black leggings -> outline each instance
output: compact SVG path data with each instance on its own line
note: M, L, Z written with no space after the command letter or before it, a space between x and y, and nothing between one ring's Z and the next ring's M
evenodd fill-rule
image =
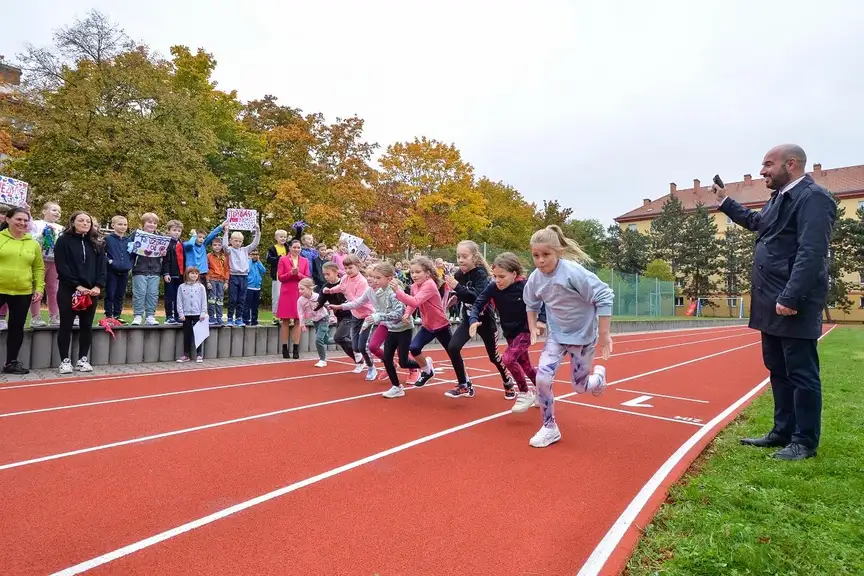
M60 323L57 335L58 349L61 360L69 358L72 331L76 315L79 319L79 340L78 359L89 356L92 339L92 326L98 301L98 297L91 296L92 303L86 310L78 311L72 309L72 298L75 292L75 288L60 282L58 287L57 300L60 318Z
M0 294L0 308L4 305L8 305L8 325L6 351L6 366L18 360L18 355L24 339L24 328L32 297L30 294L24 295L16 295Z
M193 350L199 355L203 355L203 343L196 349L194 344L195 340L194 335L194 327L200 319L200 315L195 315L191 316L186 316L183 325L184 349L185 354L191 359L193 356Z
M484 314L481 318L481 324L478 328L477 333L483 341L489 359L498 370L505 385L510 382L511 376L503 364L497 348L497 325L494 318ZM449 354L458 382L463 384L468 382L465 366L461 354L461 350L470 339L469 330L470 326L467 317L463 315L462 321L454 333L448 349Z
M339 319L333 339L336 344L341 347L348 357L355 361L354 352L352 341L351 333L354 323L354 317L349 315L349 316Z
M398 387L400 384L394 361L394 357L397 350L399 355L399 364L401 368L411 370L420 368L419 364L409 358L409 351L412 335L412 330L408 329L400 332L388 332L383 348L383 362L387 373L392 385Z

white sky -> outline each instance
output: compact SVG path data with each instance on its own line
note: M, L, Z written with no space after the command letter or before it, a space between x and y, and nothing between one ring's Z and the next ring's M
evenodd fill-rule
M808 152L808 169L814 160L830 168L864 163L864 74L860 73L864 44L864 3L839 0L680 1L552 0L490 1L286 0L150 0L143 2L92 0L29 0L3 3L0 51L12 63L25 44L48 45L53 30L96 7L122 26L129 35L165 55L174 43L209 50L219 62L214 76L223 90L236 89L243 101L274 93L282 104L323 112L329 120L355 113L366 120L366 138L382 145L423 135L456 145L478 174L515 185L531 202L557 198L580 218L596 218L609 225L616 216L667 193L669 181L688 188L697 177L706 185L718 171L727 183L758 172L763 153L774 144L794 140Z

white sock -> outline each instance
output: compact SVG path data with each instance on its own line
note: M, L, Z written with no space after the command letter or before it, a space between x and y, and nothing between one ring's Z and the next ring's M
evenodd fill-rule
M433 368L433 363L430 357L426 357L426 368L423 372L431 373L434 371Z

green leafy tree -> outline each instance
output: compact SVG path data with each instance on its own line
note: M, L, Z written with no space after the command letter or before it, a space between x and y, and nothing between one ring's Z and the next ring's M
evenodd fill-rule
M666 282L670 282L674 281L674 276L672 272L671 267L668 263L662 260L656 259L648 263L643 274L646 278L651 278Z
M846 218L845 208L839 207L839 201L835 196L834 201L838 204L837 216L833 229L829 247L828 262L828 273L829 289L824 310L827 321L832 321L830 308L836 308L847 314L851 311L853 303L848 296L853 284L845 278L850 274L861 271L861 264L858 257L861 250L862 230L859 210L858 219Z
M626 229L622 230L617 224L608 227L603 254L603 261L605 265L620 273L637 275L644 272L649 260L649 251L650 237L633 230Z
M592 219L581 220L577 219L570 219L562 228L566 236L574 240L599 265L605 265L604 258L604 252L606 240L606 231L603 226L598 220Z
M527 202L520 192L513 187L502 182L494 182L484 176L476 184L476 188L483 196L487 209L486 217L490 223L478 234L477 241L489 243L487 244L500 250L523 251L527 249L530 238L539 225L535 218L536 206L532 203Z
M750 286L750 276L752 271L754 254L754 234L740 227L734 227L727 230L725 236L719 240L720 248L720 262L723 278L722 283L723 291L728 298L738 298L748 291ZM734 311L730 309L730 316Z
M537 211L537 219L541 227L553 225L557 225L563 229L565 227L573 212L573 208L562 207L558 200L554 200L550 201L544 200L542 209Z
M686 218L683 205L679 198L675 195L670 195L665 202L659 215L652 221L650 234L652 258L664 260L669 263L674 274L678 277L681 266L681 257L684 248L683 241L683 234Z
M680 251L677 257L678 265L677 276L683 280L683 295L691 300L701 297L709 296L718 292L718 285L717 278L721 275L722 267L719 243L716 238L717 230L715 221L712 215L705 206L700 204L694 212L685 218L683 228L680 232Z

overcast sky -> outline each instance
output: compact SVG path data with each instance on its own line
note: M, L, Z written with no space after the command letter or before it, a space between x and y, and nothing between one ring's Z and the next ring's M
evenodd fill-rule
M152 0L137 2L89 0L31 0L4 3L0 53L13 62L25 43L48 45L52 31L97 8L123 27L129 35L165 55L174 43L209 50L219 62L215 75L221 89L236 89L242 101L274 93L282 104L323 112L328 119L356 114L366 120L366 137L383 145L421 135L456 144L478 174L513 184L532 202L558 198L580 218L596 218L609 225L616 216L667 193L669 181L688 188L696 177L706 184L717 171L728 183L759 171L762 154L774 144L793 140L808 152L808 171L814 160L830 168L864 163L864 74L860 73L864 44L864 8L860 2L784 0L704 2L685 1L429 0L250 0L228 2L208 0Z

